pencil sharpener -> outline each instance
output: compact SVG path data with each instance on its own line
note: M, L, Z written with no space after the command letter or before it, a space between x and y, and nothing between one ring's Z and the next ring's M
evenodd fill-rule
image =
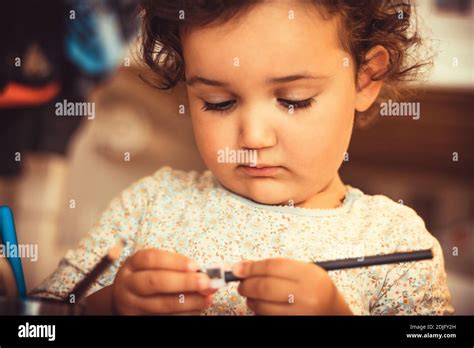
M217 266L213 266L202 269L201 272L206 273L209 277L211 281L211 287L217 289L225 286L226 285L225 278L225 269L224 267L220 265L215 265Z

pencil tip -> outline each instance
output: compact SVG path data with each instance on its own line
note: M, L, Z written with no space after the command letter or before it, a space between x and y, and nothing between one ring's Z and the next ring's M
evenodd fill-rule
M125 245L125 241L122 239L120 239L118 243L113 247L110 249L107 255L108 255L109 259L114 260L118 259L120 256Z

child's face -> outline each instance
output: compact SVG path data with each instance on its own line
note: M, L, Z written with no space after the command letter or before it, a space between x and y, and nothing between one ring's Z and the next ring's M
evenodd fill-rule
M322 19L312 4L278 1L258 5L238 19L216 26L192 29L182 37L191 118L198 147L205 163L222 185L234 192L263 204L286 204L291 200L297 205L324 190L335 179L351 137L356 99L353 61L340 45L336 22ZM257 150L257 166L278 166L275 171L251 173L238 163L218 163L218 152L227 148ZM206 103L218 105L224 111L204 110ZM295 18L290 18L292 9Z

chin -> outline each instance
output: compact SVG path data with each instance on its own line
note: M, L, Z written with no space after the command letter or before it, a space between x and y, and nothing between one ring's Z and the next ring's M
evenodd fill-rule
M256 203L268 205L285 205L289 204L289 200L282 200L278 198L268 197L263 197L257 196L259 197L250 196L252 197L247 197L250 199L256 202Z
M273 181L272 182L268 181L266 182L262 180L253 182L249 185L244 185L246 186L242 191L241 195L246 197L256 202L261 204L274 205L284 205L289 204L290 196L286 191L282 184L277 183Z

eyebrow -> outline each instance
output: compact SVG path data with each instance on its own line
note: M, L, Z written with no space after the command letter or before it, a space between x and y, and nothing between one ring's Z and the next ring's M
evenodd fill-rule
M270 78L265 81L268 83L273 83L271 84L290 82L305 79L325 79L329 76L314 76L310 74L304 73L300 73L281 77L276 77ZM221 81L205 78L201 76L193 76L186 80L186 85L191 86L197 84L203 84L213 86L221 87L225 87L229 86L229 83Z
M228 83L216 80L214 80L206 78L199 76L194 76L186 80L186 85L191 86L197 84L203 84L213 86L221 87L225 87L229 85Z
M319 75L321 76L314 76L310 74L306 73L299 73L301 74L288 75L290 76L277 77L271 78L266 81L269 83L279 83L290 82L303 79L317 80L318 79L324 79L328 78L328 76Z

